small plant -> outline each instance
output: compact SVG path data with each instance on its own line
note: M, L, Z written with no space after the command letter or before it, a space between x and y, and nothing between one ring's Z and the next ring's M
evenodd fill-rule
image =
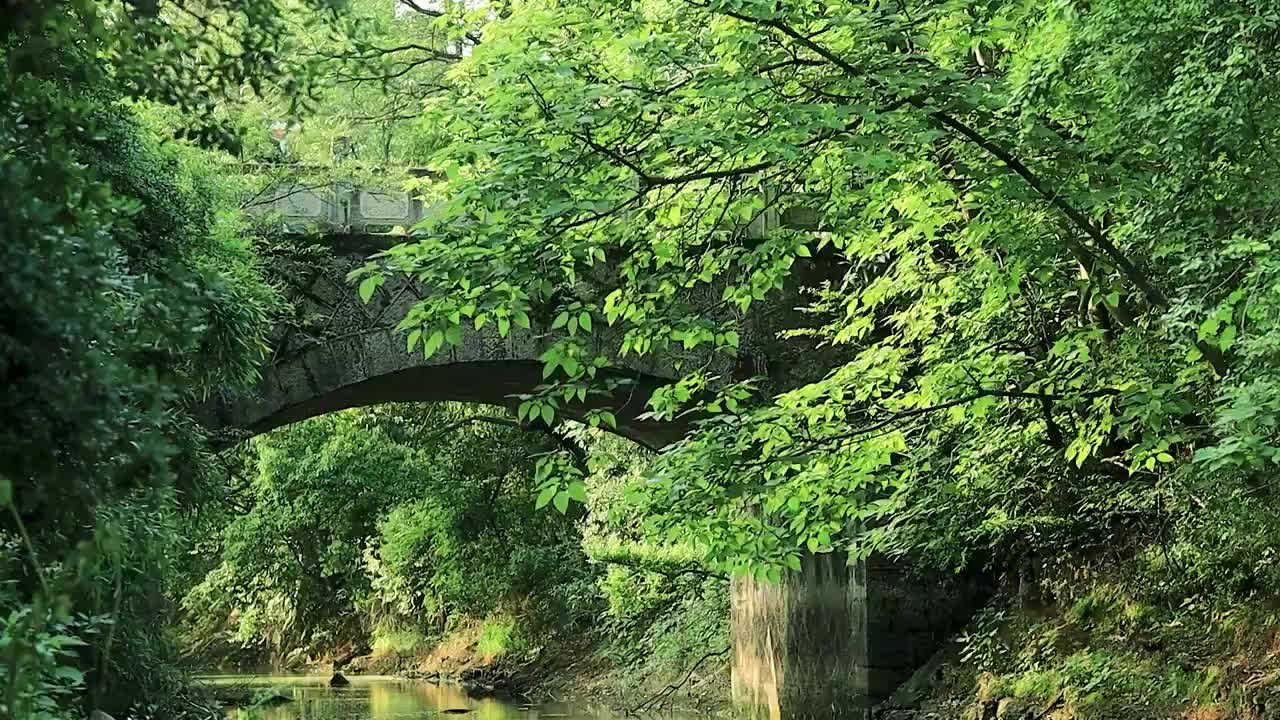
M961 646L960 657L963 663L976 665L979 669L990 669L995 667L1007 658L1009 650L1001 635L1001 630L1008 618L1008 611L1003 608L988 608L979 614L967 629L956 639Z
M0 619L0 678L7 680L8 692L0 695L0 715L7 717L24 717L33 720L53 720L64 717L65 707L85 689L84 675L76 666L76 649L85 645L84 641L72 633L72 625L60 622L51 622L33 612L31 607L23 607Z
M1071 622L1079 624L1091 624L1097 622L1103 618L1111 607L1111 601L1099 590L1095 589L1086 594L1076 601L1067 613L1067 617Z

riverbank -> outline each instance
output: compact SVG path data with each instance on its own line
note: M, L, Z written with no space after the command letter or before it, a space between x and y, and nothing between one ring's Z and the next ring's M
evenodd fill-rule
M372 630L362 641L307 648L287 648L253 654L226 643L192 663L206 667L240 668L271 667L286 671L323 675L337 668L349 677L390 676L455 685L471 698L496 698L528 703L571 702L623 711L693 711L710 715L728 710L730 693L728 603L726 583L716 578L685 579L676 584L665 576L640 584L629 574L625 580L637 589L624 604L602 613L594 626L559 627L518 612L501 611L482 618L459 618L444 632L433 636L408 628Z
M1280 609L1272 598L1257 593L1243 596L1211 592L1187 595L1168 593L1121 568L1085 564L1037 583L1009 582L965 628L879 711L876 720L920 720L924 718L963 718L967 720L1263 720L1280 717Z
M695 711L703 714L728 711L730 679L728 647L694 654L694 647L681 654L642 655L640 646L625 647L596 638L545 638L541 644L516 651L495 652L490 623L471 621L428 646L402 649L383 647L341 663L341 671L350 676L383 675L456 684L471 698L495 698L533 703L564 702L601 706L617 711ZM310 666L319 673L334 666L331 657L328 661Z

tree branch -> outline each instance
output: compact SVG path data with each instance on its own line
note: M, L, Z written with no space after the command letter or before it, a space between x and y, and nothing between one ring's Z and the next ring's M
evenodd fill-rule
M901 411L881 420L855 430L830 435L811 441L789 455L746 463L738 464L738 467L755 467L774 462L800 458L822 448L860 438L890 427L902 421L968 404L985 397L999 397L1024 400L1035 400L1041 403L1073 399L1085 399L1118 395L1122 392L1114 387L1084 392L1074 395L1062 395L1029 391L982 388L968 395L938 404ZM1052 428L1058 428L1054 422Z
M753 174L769 168L775 163L768 161L763 161L751 165L728 169L699 171L671 177L642 175L641 180L645 185L653 187L682 184L702 180L714 180Z
M1169 303L1166 294L1150 278L1146 272L1107 237L1104 231L1010 151L958 118L943 111L929 108L927 104L928 94L919 94L903 97L866 73L862 73L852 64L780 20L760 18L732 10L721 8L714 11L751 24L774 29L828 61L852 79L860 80L881 93L896 97L895 105L907 104L926 112L928 118L941 127L954 133L999 160L1023 180L1037 193L1094 243L1129 282L1139 289L1152 307L1161 310L1168 309ZM1216 347L1197 339L1196 346L1218 374L1225 374L1228 368L1222 353ZM1074 254L1089 250L1078 243L1073 243L1078 247L1071 248ZM694 2L702 7L710 9L710 5Z
M548 435L563 449L571 454L580 467L586 467L586 450L570 438L558 432L554 428L543 425L530 425L522 423L516 419L508 417L484 415L473 415L439 428L432 433L431 438L437 439L465 426L470 424L479 422L513 428L524 432L535 431Z

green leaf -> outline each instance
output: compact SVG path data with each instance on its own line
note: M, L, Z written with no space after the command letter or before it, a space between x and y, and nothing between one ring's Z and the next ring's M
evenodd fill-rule
M424 346L424 356L429 359L442 345L444 341L444 333L439 330L435 330L429 337Z
M570 499L568 492L562 492L564 491L556 493L553 502L556 510L563 514L567 513Z
M562 359L561 363L566 373L570 376L576 375L580 367L579 362L574 358L570 356L567 356Z
M549 351L545 356L545 361L542 373L542 379L549 379L555 372L561 361L559 354Z
M585 483L581 481L572 481L567 488L567 492L570 498L584 504L588 501Z
M407 343L407 352L412 353L421 338L422 333L422 329L415 329L409 333Z
M382 285L386 277L380 274L376 274L365 278L360 284L358 289L359 295L363 303L367 304L378 287Z
M537 497L535 504L535 509L541 509L545 507L557 493L559 487L555 485L549 485L544 487Z
M549 425L553 422L555 415L554 409L549 403L543 405L541 409L541 417L544 422Z
M1234 344L1237 334L1236 325L1227 325L1222 331L1218 339L1218 344L1221 350L1226 351Z
M53 674L55 678L66 681L74 685L81 685L84 681L84 677L82 672L78 669L71 666L61 665L54 668Z
M450 345L459 346L462 344L462 333L460 325L452 325L445 330L444 334L444 338Z
M1198 328L1198 338L1202 340L1209 339L1216 337L1220 323L1216 316L1211 316L1200 324Z
M592 322L590 314L583 310L578 319L578 325L586 332L590 332L592 328Z

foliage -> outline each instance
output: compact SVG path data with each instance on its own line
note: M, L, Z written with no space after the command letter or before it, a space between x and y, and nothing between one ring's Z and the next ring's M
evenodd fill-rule
M527 639L522 636L522 628L511 618L488 619L482 625L479 639L477 643L476 652L483 658L494 658L510 655L518 655L526 649Z
M1213 717L1268 717L1276 708L1275 610L1255 600L1227 600L1205 596L1186 597L1177 605L1159 604L1160 590L1132 575L1126 565L1108 565L1078 560L1046 580L1052 602L1032 613L1016 607L1009 596L997 597L992 608L975 619L957 640L956 659L946 670L949 676L922 710L928 712L956 700L971 704L976 689L978 701L1008 705L1006 715L1030 708L1031 716L1053 705L1063 706L1075 716L1104 718L1208 716Z
M403 324L411 339L442 337L426 354L488 325L504 335L545 316L553 342L543 357L545 384L524 395L522 409L546 421L577 412L587 396L607 404L622 372L654 359L676 372L672 383L648 398L652 417L697 419L698 431L661 456L651 488L658 529L699 542L720 566L772 576L806 551L905 552L947 565L1014 561L1063 548L1101 548L1118 538L1167 544L1181 582L1201 587L1226 573L1246 585L1274 584L1267 558L1278 528L1262 508L1275 499L1265 474L1273 455L1275 309L1273 119L1275 9L1220 2L1027 3L972 0L785 6L767 2L617 2L530 0L489 19L469 17L482 43L449 72L450 91L424 103L423 131L450 140L431 159L440 178L420 188L434 209L414 238L356 276L406 272L438 289L408 312ZM746 334L744 319L799 301L805 311L777 328L788 342L816 348L810 368L785 368L747 384L733 371L781 345Z
M585 519L583 547L591 561L603 567L596 584L604 605L596 623L603 656L608 659L628 703L634 703L633 693L676 681L708 659L708 654L729 648L728 579L704 568L703 549L690 543L678 543L652 533L644 518L651 508L631 500L655 455L618 438L602 435L593 441L588 459L588 515Z
M440 61L456 55L457 29L449 27L448 20L412 10L412 5L394 0L350 0L332 23L316 23L308 6L285 8L290 41L296 53L314 67L306 112L298 113L296 96L283 92L244 98L220 108L220 115L237 128L243 141L239 154L243 160L269 164L288 163L335 168L349 179L366 179L372 183L385 182L386 168L412 166L423 161L433 145L430 138L411 131L421 99L443 89L444 78ZM272 139L269 130L273 121L291 124L283 146Z
M292 647L330 647L367 638L439 634L457 619L484 616L501 605L529 597L548 621L565 608L554 588L565 588L587 572L571 520L548 521L531 507L533 454L545 449L545 440L463 407L391 405L324 416L293 425L251 442L242 514L235 516L220 535L221 561L183 601L199 635L220 632L227 621L240 641L282 655Z
M371 648L374 654L381 655L407 655L411 656L422 653L430 647L429 638L419 631L408 629L389 629L375 628L372 637Z
M1266 2L929 0L799 5L750 0L518 0L490 8L455 2L398 19L392 5L330 0L78 1L9 3L0 24L0 190L10 199L0 211L0 531L6 542L0 616L6 618L4 708L59 715L169 696L177 681L165 672L165 577L204 579L185 599L189 614L256 645L333 644L379 629L437 632L455 618L533 602L535 616L573 626L606 604L620 633L657 642L698 616L714 640L724 582L702 566L775 578L806 552L907 555L938 565L1037 565L1066 553L1123 562L1137 588L1132 624L1194 601L1207 607L1276 588L1277 337L1279 263L1274 256L1277 9ZM476 333L532 333L544 341L542 383L518 393L515 422L484 423L472 412L390 407L313 420L256 441L225 459L243 480L205 477L196 427L181 409L217 388L254 382L276 302L236 203L252 204L203 151L164 141L172 129L254 160L317 160L354 141L337 164L426 163L432 172L410 183L432 209L413 237L353 276L366 302L395 271L434 288L402 319L409 352L442 353ZM515 434L581 417L586 438L644 420L689 422L695 431L652 461L619 450L611 463L573 451L575 437ZM1024 667L1026 694L1094 679L1124 695L1138 692L1127 651L1093 648L1050 668ZM228 526L192 543L218 557L173 567L179 512L224 494L184 527ZM317 102L329 107L285 156L264 141L262 123L298 115ZM1115 610L1106 593L1076 600L1069 622L1087 626ZM583 526L610 568L601 583L583 555L577 502L593 511ZM702 554L699 563L645 545L672 538ZM622 403L656 382L640 419ZM984 627L974 657L997 657Z
M75 623L55 621L44 608L25 607L12 611L0 624L0 648L5 651L6 662L0 665L6 676L28 678L6 702L4 708L14 717L48 720L65 717L61 706L74 699L85 688L84 675L77 667L75 649L86 644L80 637L84 628L73 627ZM16 663L19 667L8 667L7 663ZM44 614L40 618L32 613ZM16 647L25 644L29 647Z
M164 584L178 540L172 522L178 499L196 496L201 484L198 450L201 433L182 408L219 385L236 386L255 381L274 295L260 277L249 238L238 236L226 183L203 152L166 141L147 116L149 101L170 102L190 112L189 135L219 140L217 129L198 118L224 90L265 69L272 46L268 2L210 3L208 16L185 15L174 4L78 2L8 3L0 23L0 188L8 198L0 212L0 385L0 532L6 540L0 615L7 618L0 714L35 712L52 717L82 716L95 707L123 715L128 709L179 717L181 676L173 665L174 648L162 621L169 612Z

